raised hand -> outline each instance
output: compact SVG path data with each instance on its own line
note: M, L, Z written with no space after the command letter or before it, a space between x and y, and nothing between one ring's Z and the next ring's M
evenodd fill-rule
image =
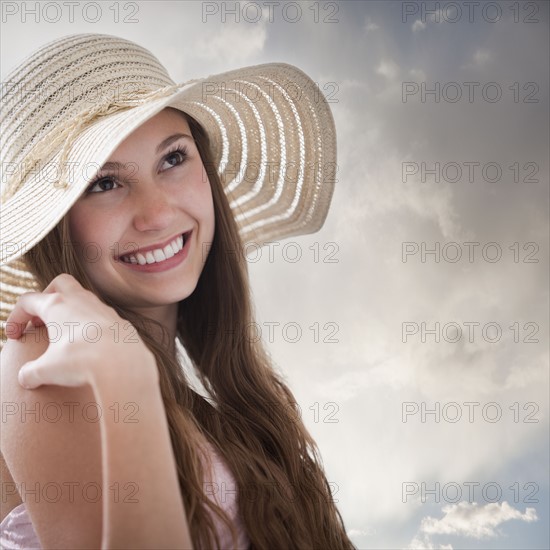
M54 278L42 292L29 292L20 296L6 322L6 334L9 339L20 339L30 321L35 326L45 325L48 333L49 346L40 357L23 365L19 372L19 383L29 390L45 384L49 384L72 387L92 384L99 369L115 369L125 365L137 364L142 368L156 369L154 357L139 336L134 326L119 316L113 308L106 305L93 293L83 288L73 276L63 273Z

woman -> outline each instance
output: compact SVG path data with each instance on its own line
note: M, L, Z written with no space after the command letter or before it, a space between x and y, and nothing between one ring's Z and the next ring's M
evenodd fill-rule
M111 35L85 34L63 37L30 56L7 80L14 85L2 96L2 199L2 316L7 341L2 354L2 401L6 413L1 442L9 499L0 535L6 547L83 548L353 548L333 500L315 443L300 420L294 397L259 342L248 333L253 317L244 245L317 231L324 222L332 194L335 165L335 131L329 107L308 77L293 66L266 64L176 85L152 53L131 42ZM187 379L176 341L184 349L208 395L200 395ZM23 410L51 411L52 404L58 416L39 414L39 422L28 422Z

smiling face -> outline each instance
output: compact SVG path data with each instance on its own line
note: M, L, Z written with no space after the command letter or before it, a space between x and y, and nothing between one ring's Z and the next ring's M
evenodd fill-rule
M214 208L210 183L186 119L179 112L166 108L139 127L118 146L96 177L69 212L69 225L73 241L78 242L77 251L87 274L100 291L118 303L157 320L175 319L177 302L189 296L195 289L205 262L215 229Z

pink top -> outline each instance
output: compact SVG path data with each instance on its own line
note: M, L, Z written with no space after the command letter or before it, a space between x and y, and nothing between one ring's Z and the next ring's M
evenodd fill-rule
M212 477L208 476L205 482L205 494L223 508L235 525L238 537L236 549L247 549L250 543L238 512L234 477L219 454L210 442L206 442L211 451L210 456L214 470ZM0 524L0 548L7 550L26 550L33 549L41 550L41 546L27 511L24 502L13 509ZM212 516L220 539L221 548L226 549L233 548L232 543L231 533L222 521L212 512Z

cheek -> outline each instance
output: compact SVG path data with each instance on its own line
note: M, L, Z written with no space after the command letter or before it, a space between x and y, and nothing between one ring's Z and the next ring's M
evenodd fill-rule
M112 231L107 223L98 219L85 209L77 206L70 211L69 218L69 226L73 243L77 254L82 261L84 265L92 263L97 264L100 258L105 258L109 256L113 244L110 238Z
M194 184L191 186L185 187L181 197L182 204L191 211L192 208L194 216L201 219L204 223L214 216L213 198L212 194L211 185L206 172L202 164L194 169L190 179Z
M79 217L78 207L75 204L69 211L67 216L70 234L73 239L76 239L79 232L79 227L76 221Z

